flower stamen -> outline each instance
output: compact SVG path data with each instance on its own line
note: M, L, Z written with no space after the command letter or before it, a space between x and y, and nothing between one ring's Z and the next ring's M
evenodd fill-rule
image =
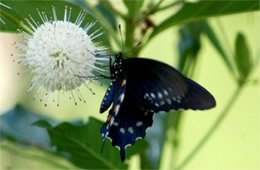
M71 99L77 106L77 100L86 102L79 89L82 84L93 94L95 94L91 88L87 85L86 81L99 80L91 73L94 72L106 73L108 71L100 67L106 65L102 62L110 61L106 53L107 48L104 46L98 46L98 44L92 41L104 33L99 29L95 30L89 35L86 33L97 23L95 22L86 24L84 27L80 27L84 21L86 16L85 12L81 10L73 23L70 21L72 9L65 6L63 20L58 20L57 14L54 6L52 6L52 17L48 17L45 12L36 9L39 16L43 24L38 23L31 15L25 19L26 23L30 26L33 31L32 35L22 30L18 29L18 33L24 38L24 44L15 43L16 47L25 53L19 54L15 54L11 56L22 57L14 60L17 62L28 66L33 76L31 83L31 87L26 91L28 92L32 91L37 85L39 86L33 98L34 100L41 93L43 93L43 88L47 89L46 90L39 100L43 102L46 107L50 97L54 93L53 97L50 98L54 102L57 98L57 106L59 106L60 100L60 92L68 91ZM92 76L93 78L86 79L81 77L89 77Z

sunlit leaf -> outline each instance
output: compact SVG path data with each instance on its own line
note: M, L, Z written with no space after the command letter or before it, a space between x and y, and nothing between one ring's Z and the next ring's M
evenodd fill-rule
M220 16L230 14L240 13L244 12L248 12L252 11L259 10L260 4L259 6L259 1L238 1L234 0L228 1L216 1L208 0L206 1L200 1L193 3L189 2L185 2L181 9L176 13L171 16L158 25L153 32L151 36L151 38L155 36L161 32L171 27L172 26L179 24L183 24L194 21L208 18L209 17Z
M235 48L236 53L235 54L235 60L237 67L238 70L240 74L241 79L244 80L246 79L251 69L252 64L251 63L251 59L248 46L245 38L243 34L242 33L238 33L236 37Z

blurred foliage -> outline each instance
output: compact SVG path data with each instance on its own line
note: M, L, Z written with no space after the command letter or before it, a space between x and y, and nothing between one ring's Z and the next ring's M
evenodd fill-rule
M105 148L103 154L99 152L102 145L101 136L99 132L100 127L102 126L102 122L95 119L91 118L86 125L75 125L65 122L60 124L55 127L50 127L50 123L46 122L45 123L51 141L51 145L56 147L58 152L64 152L69 153L68 159L73 163L79 167L85 169L124 169L128 167L121 163L118 153L117 149L111 146ZM40 123L40 126L43 127L43 121L33 123L36 125Z
M231 75L237 82L237 88L216 121L205 135L186 158L179 165L175 165L175 161L169 163L168 169L178 168L181 169L189 162L214 132L226 116L248 80L253 68L258 64L259 58L253 57L250 47L243 33L237 33L234 49L235 53L234 56L228 55L214 30L206 19L212 17L259 10L259 1L207 1L187 2L183 0L169 1L166 3L161 0L146 1L142 0L135 1L127 0L122 1L122 5L126 5L127 13L116 6L112 1L102 0L96 0L97 4L82 0L74 1L67 1L63 0L57 1L52 0L48 1L30 1L26 0L12 1L6 0L1 2L11 7L13 10L1 8L0 13L0 17L5 20L6 24L0 26L0 31L15 32L19 28L23 29L28 32L32 32L24 19L33 16L34 20L41 21L36 9L46 12L47 16L52 16L52 10L51 6L55 6L58 18L62 18L65 6L73 7L72 17L72 21L75 20L80 10L83 9L91 17L87 17L83 24L90 22L99 21L93 30L97 28L102 27L105 34L97 40L110 47L113 41L116 46L111 50L121 49L121 45L117 27L118 23L123 22L125 31L123 31L123 40L127 50L126 58L137 57L141 50L155 37L166 30L171 28L177 25L181 26L179 30L179 42L177 47L179 54L178 69L185 75L192 77L197 67L197 62L199 58L199 52L202 46L201 37L203 34L212 43ZM5 145L2 141L8 140L20 145L27 146L34 146L48 154L63 158L71 162L77 167L87 169L117 169L128 168L128 164L124 164L120 162L118 151L109 144L105 147L103 155L100 153L101 143L100 127L102 126L102 122L91 117L85 125L81 122L57 122L49 118L43 117L18 106L1 116L1 146L4 146L10 152L16 153L17 151ZM161 117L156 120L152 129L147 138L147 142L144 140L138 141L134 147L127 148L127 158L129 159L134 155L139 154L140 158L140 167L144 169L157 169L161 167L162 160L165 150L165 143L168 142L172 144L172 153L171 158L176 159L177 155L173 152L178 149L179 128L182 121L182 112L175 112ZM171 10L172 14L166 17L159 23L154 19L154 15L167 9ZM169 138L166 133L173 130L176 132L173 137ZM140 41L144 43L136 49L132 50ZM54 163L47 155L45 160ZM152 156L152 152L156 152L156 156ZM60 168L65 166L56 165ZM152 150L158 146L156 151ZM35 127L30 125L34 123Z
M35 127L34 128L30 125L34 122L40 119L45 119L49 121L49 122L53 124L57 124L57 122L55 121L40 115L38 115L30 111L25 109L22 106L18 105L17 106L4 114L0 116L0 139L4 139L6 138L11 140L22 145L33 145L37 146L46 150L53 150L49 145L50 141L47 133L45 130Z
M174 25L179 24L183 24L195 21L200 20L211 17L224 15L237 13L253 11L254 10L259 10L259 3L256 1L239 1L235 0L225 1L217 1L210 0L206 1L199 1L195 3L187 2L184 1L182 8L175 14L174 14L161 23L158 27L156 27L151 37L153 37L162 31L169 28Z
M80 121L66 122L58 124L58 122L46 117L33 113L19 105L13 109L4 114L0 117L1 141L8 140L14 143L28 147L34 146L45 151L51 155L61 156L67 159L80 168L89 169L98 169L102 167L104 169L118 169L127 168L127 165L121 163L118 150L110 145L106 145L102 154L100 151L102 143L101 139L101 135L99 132L103 122L91 117L85 125ZM127 158L129 158L137 153L143 152L148 146L145 140L139 140L134 147L127 148ZM47 130L43 129L41 128L46 128Z
M239 70L240 82L244 82L248 76L252 67L251 59L252 60L249 52L249 48L247 44L246 40L243 34L242 33L238 33L236 37L235 44L235 60L237 68L238 72Z

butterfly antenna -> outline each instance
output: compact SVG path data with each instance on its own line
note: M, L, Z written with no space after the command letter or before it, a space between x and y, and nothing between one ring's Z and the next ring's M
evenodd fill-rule
M132 51L138 48L142 43L143 42L139 42L136 46L125 53L126 54L127 54Z
M119 25L118 28L119 26L119 31L121 39L122 52L124 53L124 48L125 50L123 39L121 27L120 23Z

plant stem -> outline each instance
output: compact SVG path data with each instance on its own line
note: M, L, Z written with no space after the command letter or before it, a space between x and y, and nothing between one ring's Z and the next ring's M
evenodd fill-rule
M69 169L72 167L66 167L66 166L61 164L56 160L45 158L45 156L41 156L33 153L24 151L20 151L20 150L16 148L11 145L1 144L1 149L5 150L6 151L14 153L16 155L18 155L24 158L27 158L32 160L36 160L42 162L47 163L57 168L62 169Z
M232 96L224 109L217 119L213 125L208 131L198 144L197 144L187 157L179 164L176 169L181 169L185 167L199 151L205 144L210 138L216 130L220 125L229 112L235 102L238 99L239 93L240 95L244 84L243 84L239 86L238 86L236 90L234 92Z
M125 42L126 50L129 50L134 48L134 37L135 33L134 35L135 29L135 22L132 18L128 18L130 19L126 20L126 27L125 38ZM132 52L131 54L128 56L132 56Z

